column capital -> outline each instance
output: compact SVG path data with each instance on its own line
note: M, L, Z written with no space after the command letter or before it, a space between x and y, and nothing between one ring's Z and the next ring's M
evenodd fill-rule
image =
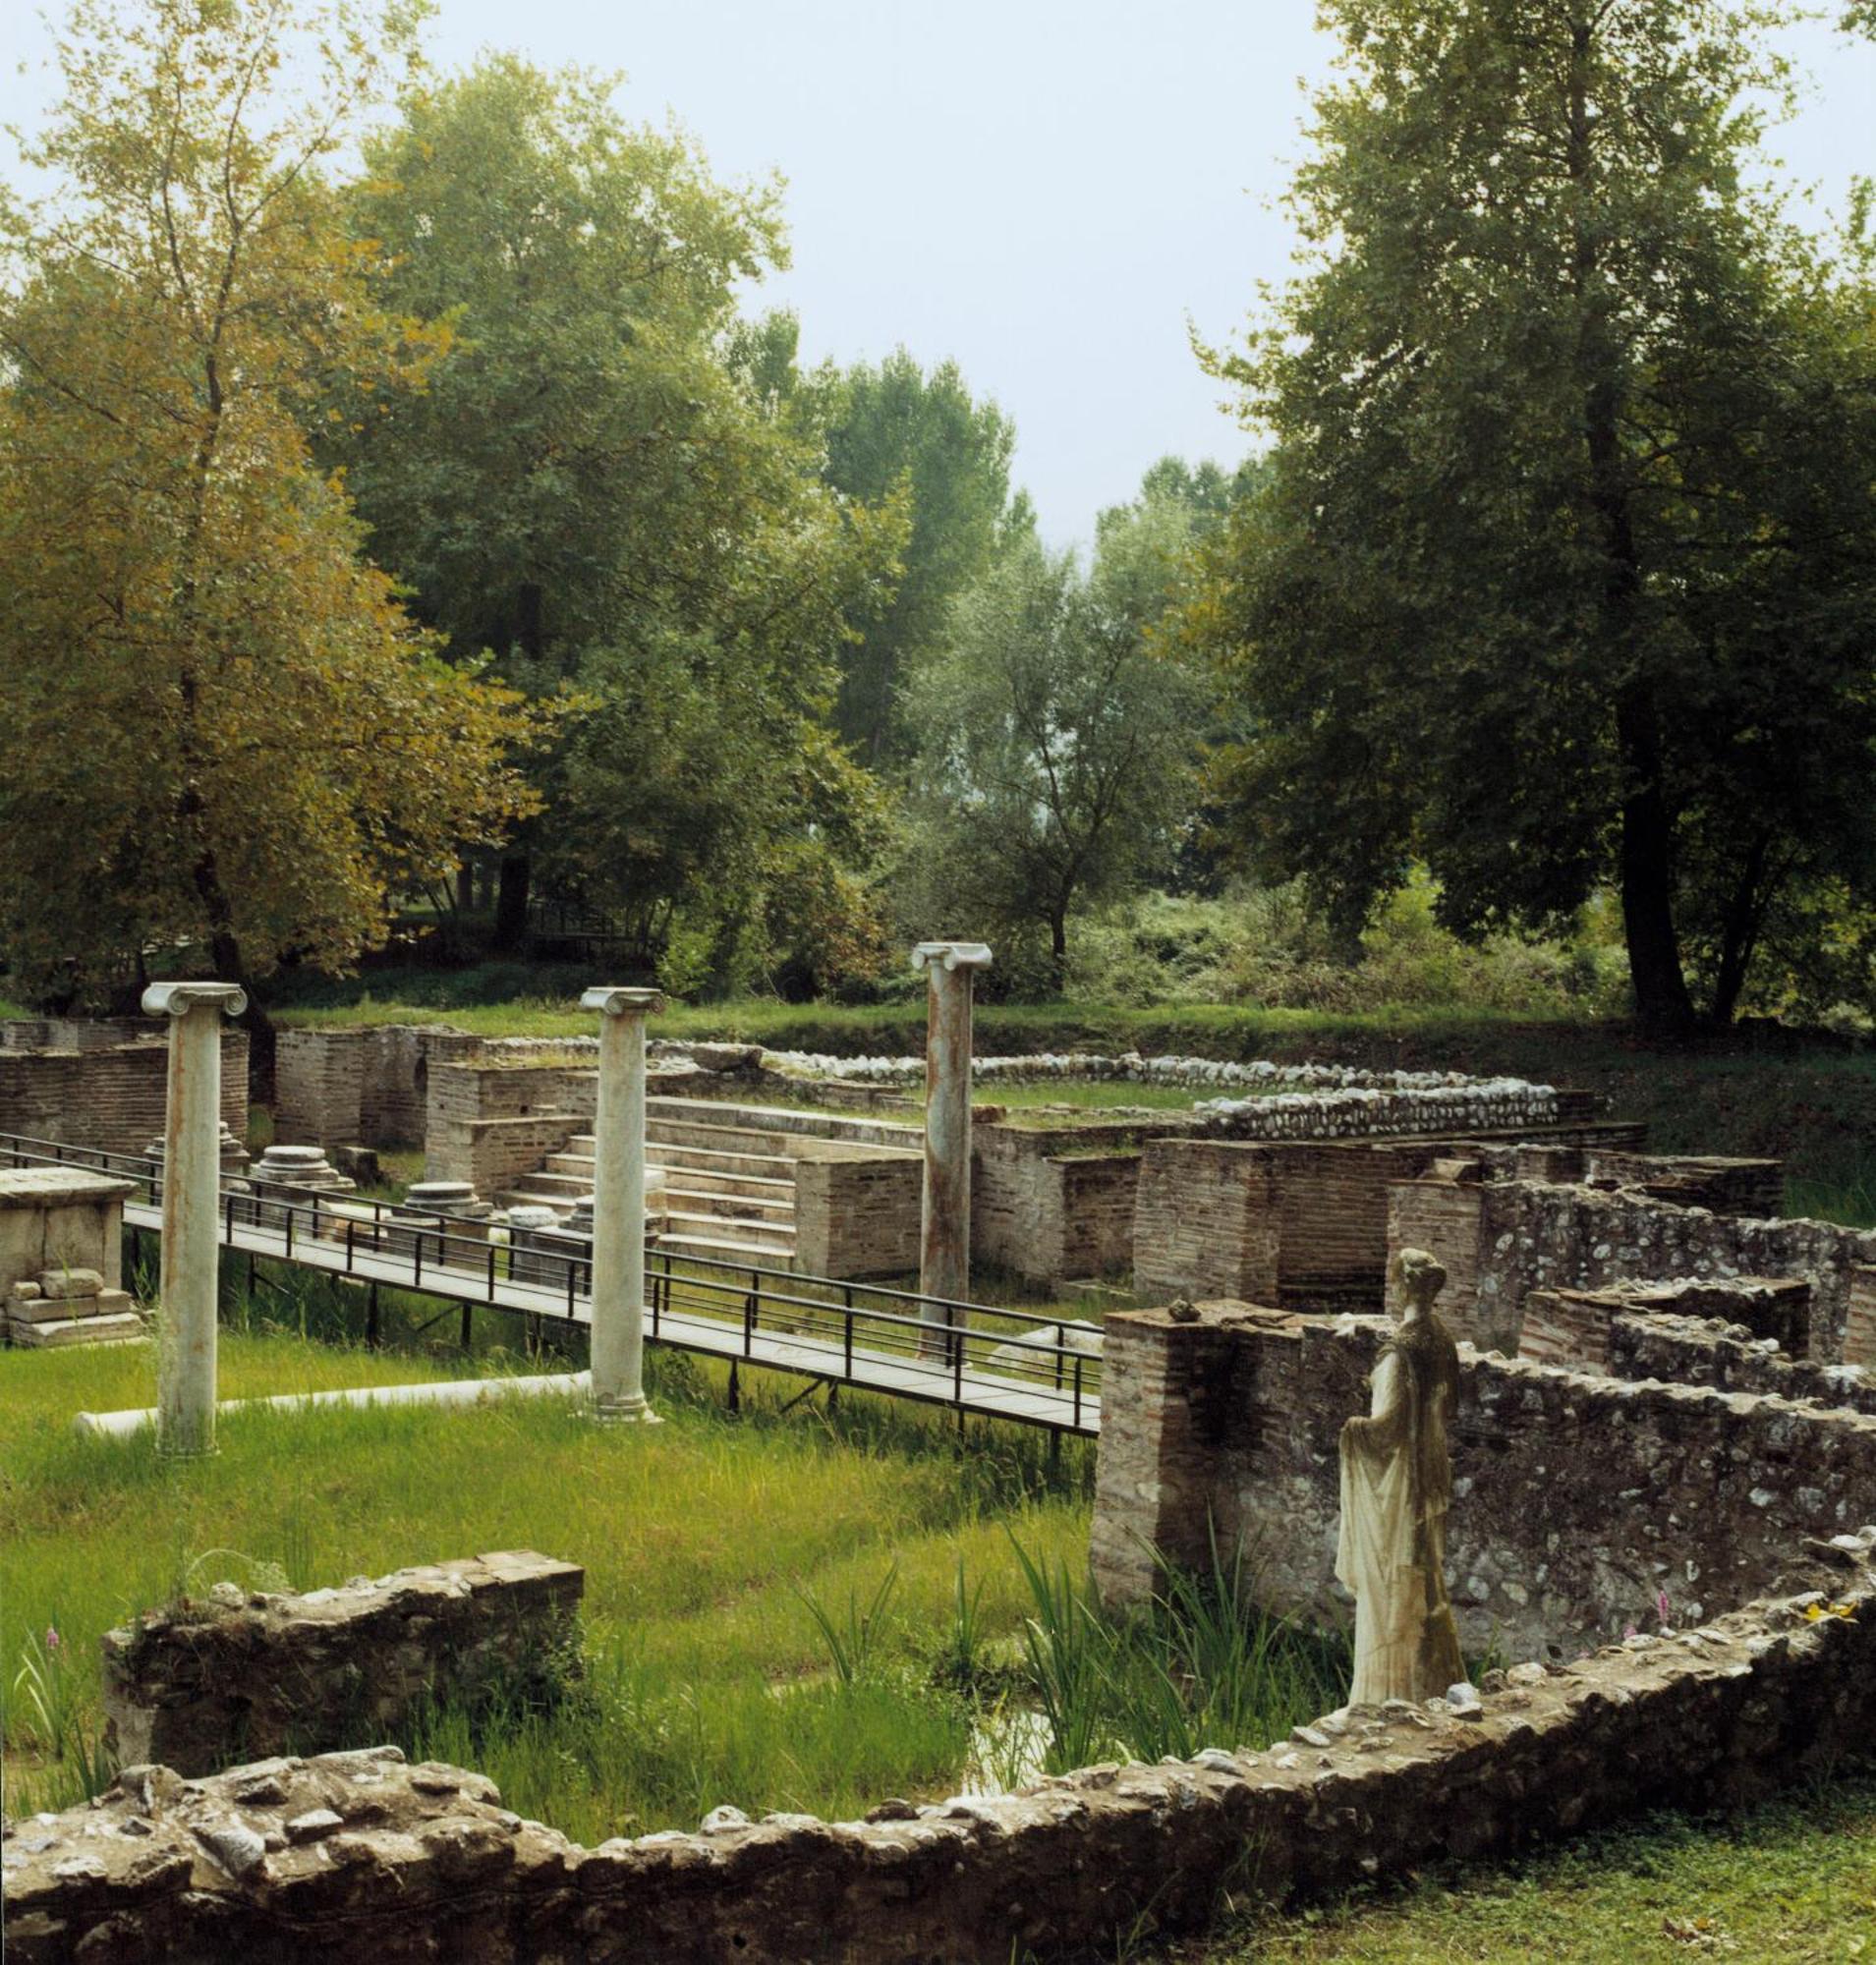
M609 985L597 985L586 989L580 1000L581 1008L597 1011L606 1017L643 1016L663 1012L667 1004L662 992L655 988Z
M924 970L929 966L951 972L961 968L969 970L988 968L993 962L992 952L988 945L975 942L933 941L917 944L912 952L911 962L914 971Z
M210 982L159 982L148 984L142 998L142 1008L146 1015L180 1017L199 1007L215 1008L230 1016L240 1016L248 1006L248 996L238 984Z

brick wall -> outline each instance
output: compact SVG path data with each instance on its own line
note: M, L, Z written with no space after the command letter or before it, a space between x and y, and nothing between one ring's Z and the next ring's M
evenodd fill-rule
M1807 1358L1810 1285L1802 1279L1740 1278L1728 1280L1694 1279L1655 1283L1619 1284L1606 1291L1529 1290L1524 1297L1518 1355L1534 1362L1576 1365L1596 1370L1618 1370L1609 1352L1614 1321L1624 1314L1632 1319L1662 1318L1683 1321L1717 1319L1724 1326L1742 1326L1753 1341L1770 1341L1793 1361ZM1694 1375L1697 1382L1712 1382L1707 1376ZM1637 1372L1619 1372L1620 1376L1647 1376ZM1841 1367L1818 1368L1841 1373Z
M804 1141L804 1152L795 1159L795 1266L805 1273L836 1278L915 1274L920 1263L920 1220L923 1162L900 1153L868 1153L865 1150L828 1148L810 1152Z
M168 1045L159 1039L59 1050L0 1049L0 1130L126 1154L141 1154L164 1130ZM221 1041L221 1112L238 1139L247 1133L249 1041L245 1031L224 1027Z
M1118 1273L1131 1266L1135 1192L1140 1163L1137 1144L1146 1129L1136 1124L1094 1123L1052 1130L989 1124L980 1111L973 1126L972 1258L1048 1287L1070 1279Z
M526 1137L519 1128L505 1135L488 1131L488 1122L525 1119L568 1121L558 1145L574 1133L591 1130L597 1108L597 1067L565 1064L500 1064L431 1060L426 1073L426 1178L477 1180L479 1194L494 1192L481 1183L497 1159L505 1168L500 1185L540 1164L540 1157L524 1164L509 1156L507 1141L522 1142ZM479 1142L486 1158L481 1180L477 1173Z
M1653 1627L1657 1594L1667 1592L1677 1621L1696 1622L1769 1588L1803 1538L1836 1535L1876 1511L1876 1418L1695 1386L1620 1380L1479 1355L1462 1347L1462 1404L1453 1436L1454 1499L1449 1529L1450 1589L1469 1649L1500 1643L1541 1656L1552 1645L1570 1655L1634 1625ZM1380 1319L1284 1318L1232 1305L1207 1305L1198 1323L1175 1323L1162 1311L1107 1319L1103 1419L1092 1549L1096 1579L1115 1601L1139 1600L1146 1572L1126 1551L1142 1536L1183 1555L1211 1513L1227 1543L1242 1543L1266 1601L1317 1617L1348 1614L1332 1570L1339 1509L1337 1437L1344 1419L1368 1406L1367 1376L1387 1326ZM1159 1473L1168 1453L1180 1471L1169 1488Z
M1637 1313L1621 1309L1608 1325L1607 1362L1612 1376L1637 1379L1653 1377L1722 1390L1763 1394L1876 1415L1876 1383L1858 1367L1818 1364L1766 1349L1767 1340L1739 1334L1743 1327L1715 1319Z

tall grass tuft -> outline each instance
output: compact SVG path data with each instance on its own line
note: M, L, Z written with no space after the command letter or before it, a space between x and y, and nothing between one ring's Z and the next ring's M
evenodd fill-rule
M1034 1603L1024 1642L1037 1696L1050 1729L1049 1770L1057 1771L1114 1755L1153 1761L1170 1754L1186 1759L1205 1747L1264 1743L1286 1734L1293 1725L1345 1703L1349 1674L1346 1645L1338 1635L1317 1633L1257 1606L1251 1572L1240 1549L1224 1558L1213 1531L1209 1570L1194 1575L1158 1556L1162 1584L1145 1613L1122 1619L1109 1619L1061 1561L1052 1567L1015 1547Z

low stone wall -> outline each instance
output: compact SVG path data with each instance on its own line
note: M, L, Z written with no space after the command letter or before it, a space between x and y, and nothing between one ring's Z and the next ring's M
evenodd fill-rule
M920 1260L920 1219L923 1162L902 1153L821 1147L794 1159L795 1266L806 1274L840 1279L916 1273Z
M1442 1857L1479 1858L1606 1822L1646 1804L1734 1805L1828 1768L1876 1724L1876 1581L1863 1532L1815 1575L1821 1586L1669 1638L1641 1638L1562 1668L1530 1663L1491 1677L1470 1717L1447 1707L1368 1709L1262 1750L1215 1746L1188 1763L1082 1768L1011 1797L883 1809L862 1824L780 1815L705 1833L662 1832L587 1848L506 1810L484 1777L441 1765L405 1766L395 1749L269 1762L192 1783L161 1768L131 1768L90 1807L19 1825L0 1852L10 1960L17 1965L220 1965L237 1956L253 1965L413 1965L453 1958L488 1965L663 1964L839 1965L1005 1965L1012 1956L1110 1955L1123 1938L1202 1925L1224 1889L1279 1901L1401 1873Z
M1804 1538L1832 1536L1876 1512L1876 1418L1695 1386L1627 1381L1482 1355L1461 1346L1462 1401L1453 1429L1454 1501L1449 1524L1449 1576L1463 1637L1475 1653L1499 1643L1532 1656L1571 1653L1655 1620L1663 1592L1677 1621L1733 1607L1772 1586ZM1258 1595L1273 1607L1346 1620L1348 1600L1332 1581L1339 1508L1337 1436L1347 1416L1368 1409L1367 1375L1388 1327L1383 1319L1319 1319L1212 1303L1190 1323L1155 1310L1106 1319L1102 1430L1092 1542L1094 1575L1109 1601L1141 1601L1156 1586L1152 1547L1194 1565L1207 1559L1208 1516L1256 1570Z
M1634 1194L1518 1180L1468 1182L1424 1178L1390 1191L1389 1247L1420 1246L1436 1254L1450 1272L1440 1308L1457 1334L1512 1353L1518 1349L1525 1297L1532 1290L1603 1290L1623 1282L1671 1279L1797 1278L1810 1283L1810 1354L1819 1361L1876 1365L1876 1295L1857 1272L1876 1262L1876 1233L1808 1220L1761 1219L1713 1214Z
M187 1610L152 1611L102 1639L107 1737L123 1763L158 1761L188 1775L205 1774L246 1757L316 1750L399 1726L421 1701L475 1698L499 1683L540 1676L567 1642L584 1587L584 1570L523 1549L405 1569L374 1581L360 1579L340 1589L248 1596L226 1583Z
M1581 1177L1595 1184L1609 1184L1688 1207L1703 1207L1722 1214L1774 1217L1783 1209L1784 1164L1778 1159L1654 1154L1604 1150L1588 1154Z
M158 1025L142 1024L142 1040L45 1049L0 1046L0 1131L137 1156L164 1130L168 1052ZM247 1032L228 1026L221 1037L221 1116L238 1139L247 1136L249 1046Z

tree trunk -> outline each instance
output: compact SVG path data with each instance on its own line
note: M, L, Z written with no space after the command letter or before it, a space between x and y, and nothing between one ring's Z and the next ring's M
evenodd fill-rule
M1762 832L1754 838L1723 915L1720 956L1707 1021L1723 1030L1732 1024L1749 970L1776 878L1768 882L1765 876L1771 835Z
M1674 913L1673 874L1673 828L1662 787L1659 719L1651 692L1638 684L1622 692L1617 703L1617 736L1624 782L1620 811L1620 876L1624 936L1638 1022L1653 1036L1684 1035L1694 1023L1693 1005L1683 974Z
M1051 969L1053 990L1058 997L1066 993L1066 957L1065 907L1052 913L1049 920L1051 934Z
M474 913L475 906L475 868L466 851L458 864L456 871L454 904L457 915L464 918Z
M1620 434L1622 363L1614 339L1608 298L1599 291L1598 244L1594 224L1584 216L1595 190L1594 125L1590 107L1593 26L1581 18L1572 25L1568 80L1568 170L1581 192L1573 248L1572 282L1581 312L1576 355L1580 381L1588 497L1604 555L1602 605L1605 659L1617 681L1614 703L1617 747L1622 776L1619 867L1624 933L1638 1022L1653 1035L1680 1035L1691 1028L1695 1015L1683 975L1674 913L1673 854L1674 824L1663 782L1660 711L1650 683L1638 670L1642 572Z
M525 948L528 932L528 913L532 871L531 856L525 848L511 847L500 859L493 938L493 947L505 953L517 953Z

